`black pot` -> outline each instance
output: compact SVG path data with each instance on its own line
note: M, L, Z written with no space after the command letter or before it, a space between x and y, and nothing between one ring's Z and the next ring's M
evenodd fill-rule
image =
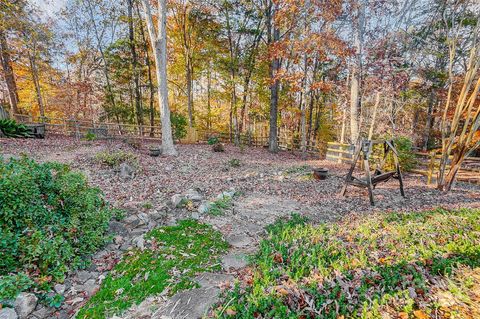
M159 148L151 148L150 151L150 156L155 157L156 157L160 156L161 152L161 149Z
M328 176L328 169L324 168L316 168L314 169L313 170L313 174L316 179L321 180L325 180Z

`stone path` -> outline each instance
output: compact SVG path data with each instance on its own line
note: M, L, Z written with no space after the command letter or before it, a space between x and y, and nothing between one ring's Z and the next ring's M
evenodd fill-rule
M207 214L198 217L203 222L209 224L224 234L226 240L230 245L229 252L222 257L222 271L218 273L210 273L200 274L195 280L201 287L180 292L169 298L151 299L136 307L123 317L124 319L142 318L165 319L193 319L202 318L212 306L219 302L222 288L232 284L238 271L248 265L247 256L255 252L262 235L265 234L264 227L272 223L279 218L288 216L293 212L299 212L300 206L297 202L273 196L267 196L260 194L253 194L247 197L240 197L234 203L233 210L222 216L211 216Z

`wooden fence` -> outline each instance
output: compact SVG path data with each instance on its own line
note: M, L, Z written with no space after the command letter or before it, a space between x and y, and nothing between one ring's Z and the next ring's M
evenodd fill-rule
M409 170L413 173L416 173L427 177L427 183L432 184L436 182L439 171L441 155L434 151L428 153L418 152L415 153L417 160L417 165L415 169ZM457 180L460 181L478 184L480 184L480 158L476 157L467 157L457 175ZM447 164L447 169L451 168Z
M410 169L409 172L419 174L427 177L427 183L431 184L435 183L438 175L441 155L438 154L434 151L429 153L415 152L417 163L414 169ZM326 159L340 163L351 164L354 154L355 145L330 142L328 144ZM459 181L477 184L480 184L480 157L467 157L465 160L457 176L457 180ZM380 157L372 155L373 160Z
M77 138L82 138L89 132L94 134L99 138L136 138L144 140L155 140L159 141L161 138L161 129L160 125L153 126L145 125L103 122L49 117L37 117L26 115L17 114L13 117L19 122L26 124L34 124L45 123L46 131L50 134L60 134L68 136L73 136ZM206 142L210 136L217 136L221 142L229 143L234 141L234 136L232 132L222 132L202 130L198 130L187 128L187 136L179 141L182 143L187 143ZM239 135L240 144L256 147L268 147L269 139L268 134L264 129L259 133L245 133ZM283 130L279 130L278 137L278 145L281 150L295 151L300 149L300 142L290 134ZM316 141L308 141L306 149L307 153L319 155L325 147L322 145L317 145Z

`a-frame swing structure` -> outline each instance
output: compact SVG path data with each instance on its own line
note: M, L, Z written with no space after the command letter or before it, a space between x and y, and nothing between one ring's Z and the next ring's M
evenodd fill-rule
M398 179L399 183L400 192L403 197L405 197L402 175L398 157L398 153L394 146L394 142L391 140L359 140L356 149L351 167L346 177L344 185L341 192L341 196L345 196L348 185L352 185L354 186L368 189L369 197L371 205L375 205L373 194L373 189L375 189L376 185L382 182L386 182L392 178ZM372 149L374 144L383 144L384 154L372 175L370 171L369 161ZM361 156L363 160L363 168L365 172L365 178L357 178L352 175ZM386 162L387 156L391 152L394 160L395 170L384 172L382 169Z

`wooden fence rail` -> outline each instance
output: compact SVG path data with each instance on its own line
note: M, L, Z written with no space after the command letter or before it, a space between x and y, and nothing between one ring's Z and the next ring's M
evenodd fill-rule
M78 138L83 138L88 132L93 133L99 137L116 138L137 138L147 140L161 140L161 129L160 125L153 126L147 125L143 125L105 122L49 117L41 117L28 115L16 114L14 116L18 122L26 124L45 124L46 131L50 133L61 134ZM186 143L206 142L210 136L217 136L221 142L228 143L233 142L234 138L233 133L214 131L187 129L187 136L179 142ZM262 134L247 133L239 135L240 144L257 147L268 147L269 137ZM279 149L284 150L294 151L300 149L300 142L279 129L278 141ZM317 145L316 141L309 141L306 148L307 153L319 155L324 145Z

